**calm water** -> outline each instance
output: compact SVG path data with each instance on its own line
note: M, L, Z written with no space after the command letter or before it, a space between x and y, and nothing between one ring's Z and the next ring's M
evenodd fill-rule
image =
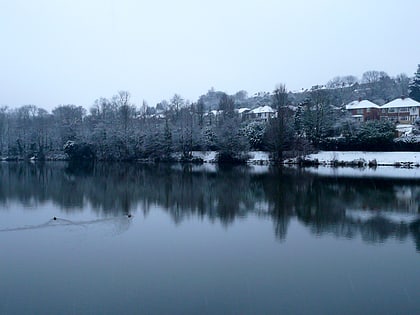
M402 179L331 177L302 170L235 168L214 170L212 166L198 167L102 164L80 168L58 163L39 165L1 163L0 171L0 314L420 314L420 180Z

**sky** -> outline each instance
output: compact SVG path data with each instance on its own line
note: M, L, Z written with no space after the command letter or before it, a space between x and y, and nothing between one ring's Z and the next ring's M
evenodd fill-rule
M31 104L50 110L61 104L74 104L89 108L98 97L110 97L121 90L130 91L133 101L138 107L144 99L151 106L164 99L168 100L176 93L192 102L212 88L232 94L244 89L250 94L260 91L272 91L278 83L284 83L290 91L326 83L337 75L354 75L360 78L363 72L370 70L384 71L393 76L403 73L412 76L420 63L420 0L359 0L347 1L325 0L310 1L296 0L214 0L210 1L190 0L13 0L0 0L0 104L14 108L22 105Z

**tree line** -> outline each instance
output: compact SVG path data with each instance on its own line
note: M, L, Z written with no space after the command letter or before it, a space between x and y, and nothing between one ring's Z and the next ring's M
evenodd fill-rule
M134 106L129 91L120 91L111 98L98 98L88 111L82 106L70 105L61 105L49 112L32 104L13 109L0 106L0 156L10 159L62 159L65 153L72 158L106 160L136 160L140 159L171 160L175 152L180 154L182 159L191 160L193 151L217 150L220 162L245 162L248 150L261 150L270 151L274 160L281 160L317 149L394 149L395 126L388 122L374 122L360 123L353 120L343 107L346 101L361 93L370 93L370 99L388 98L409 92L409 80L402 75L392 79L383 72L371 71L364 74L364 83L360 84L347 77L335 78L325 87L317 87L301 93L289 93L284 84L279 84L272 93L264 93L249 98L244 90L230 96L225 93L211 90L194 102L186 101L177 93L168 101L163 101L152 108L144 102L140 107ZM270 105L276 112L268 121L251 119L239 113L237 109L245 106L252 108L260 105ZM412 79L410 90L416 92L416 80ZM415 77L420 75L420 69ZM212 109L218 110L215 114Z

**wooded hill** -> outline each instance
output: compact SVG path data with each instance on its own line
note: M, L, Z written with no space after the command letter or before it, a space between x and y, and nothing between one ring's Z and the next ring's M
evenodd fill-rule
M344 104L359 98L367 99L382 104L397 97L411 93L416 97L420 84L420 67L412 80L403 74L391 79L385 72L371 71L365 72L360 80L352 76L336 77L325 85L295 92L288 91L282 83L272 92L263 92L250 96L243 90L231 95L212 89L195 102L186 101L176 93L171 100L158 103L154 108L144 103L140 106L133 105L129 92L121 91L109 98L98 98L88 110L81 106L71 105L60 105L50 112L33 105L27 105L14 109L4 106L0 108L0 156L9 159L54 159L64 157L64 151L72 158L108 160L134 160L139 159L170 160L173 152L181 152L187 161L193 150L217 150L221 161L232 162L244 161L248 149L272 151L274 159L281 160L287 155L294 155L314 149L340 146L344 149L395 149L393 142L395 125L388 122L374 122L360 123L353 120L343 108ZM251 108L268 104L275 110L276 116L268 120L244 119L236 109L246 107ZM211 113L215 109L219 110L218 114Z

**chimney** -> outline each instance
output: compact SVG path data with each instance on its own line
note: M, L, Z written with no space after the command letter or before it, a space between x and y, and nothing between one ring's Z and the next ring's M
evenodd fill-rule
M361 102L362 100L361 96L360 98L359 96L358 101Z
M405 95L402 95L401 98L403 101L405 99Z

